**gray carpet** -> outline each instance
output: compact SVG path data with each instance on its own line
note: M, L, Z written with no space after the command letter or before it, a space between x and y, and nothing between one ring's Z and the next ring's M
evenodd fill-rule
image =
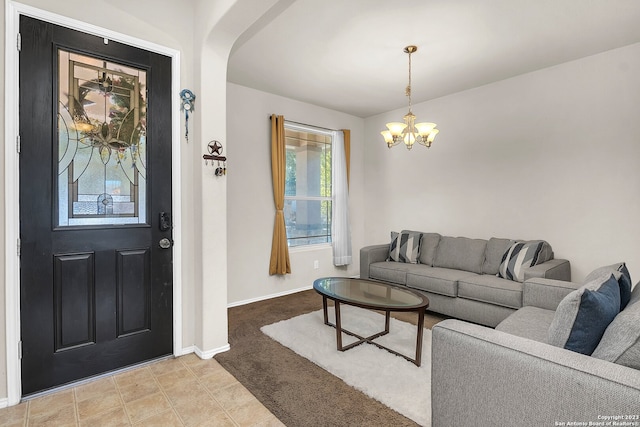
M322 298L314 291L310 290L229 309L229 342L232 350L216 355L215 359L233 375L287 426L417 426L414 422L348 385L336 377L260 332L260 327L322 308ZM429 328L444 317L427 314L424 324ZM414 323L416 314L403 314L397 318Z

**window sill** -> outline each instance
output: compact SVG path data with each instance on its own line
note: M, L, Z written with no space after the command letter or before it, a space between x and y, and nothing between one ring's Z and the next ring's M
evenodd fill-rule
M311 251L324 250L331 249L332 247L333 246L329 243L321 243L323 244L307 245L303 245L299 246L289 247L289 253L307 252Z

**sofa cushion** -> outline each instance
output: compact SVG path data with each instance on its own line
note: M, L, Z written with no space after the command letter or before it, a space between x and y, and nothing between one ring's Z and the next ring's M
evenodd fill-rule
M630 301L632 284L630 274L624 262L620 262L615 264L598 268L591 272L585 279L585 283L591 280L606 271L617 271L622 273L619 279L618 283L620 287L621 307L620 307L622 311Z
M456 297L458 294L458 280L471 276L476 276L477 274L460 270L430 267L420 264L416 266L411 266L407 269L406 282L407 286L417 289L451 297Z
M602 274L566 296L559 304L549 329L548 342L553 345L591 356L600 341L606 329L620 311L620 291L618 280L621 273L616 272Z
M540 240L534 241L521 241L514 243L504 254L499 269L499 276L503 278L520 282L524 282L524 269L547 261L553 258L553 253L550 246L547 242Z
M495 329L504 332L543 343L547 343L549 329L554 317L555 311L531 306L527 306L521 308L498 324Z
M485 258L482 269L482 273L494 275L498 274L500 265L502 261L502 258L506 251L515 243L513 239L490 238L485 249Z
M453 237L443 236L440 240L433 266L467 271L481 274L484 260L484 254L487 242L486 240L478 239L472 239L464 237Z
M423 233L421 241L419 260L419 263L428 265L429 266L433 266L434 260L436 254L437 248L441 238L441 235L437 233Z
M623 311L619 313L607 328L598 345L592 354L593 357L605 360L640 370L640 285L637 284L633 292L631 301Z
M383 261L370 264L369 271L369 276L370 278L384 281L397 284L406 285L406 271L405 267L412 264L407 264L388 261Z
M458 297L494 304L517 309L522 307L522 283L512 281L489 275L478 275L476 276L470 276L463 278L458 281Z
M420 241L422 233L418 232L404 230L399 233L395 232L391 232L391 241L389 251L389 260L397 262L408 263L417 263L419 255Z

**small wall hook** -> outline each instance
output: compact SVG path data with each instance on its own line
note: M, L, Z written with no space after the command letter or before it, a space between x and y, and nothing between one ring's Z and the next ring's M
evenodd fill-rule
M205 165L208 165L208 161L211 160L211 165L214 166L214 161L217 161L217 166L214 172L214 176L221 176L226 175L226 162L227 158L224 156L222 156L223 150L222 144L218 140L213 140L208 143L207 148L209 154L204 154L203 158L205 161ZM223 167L220 166L220 162L223 162Z

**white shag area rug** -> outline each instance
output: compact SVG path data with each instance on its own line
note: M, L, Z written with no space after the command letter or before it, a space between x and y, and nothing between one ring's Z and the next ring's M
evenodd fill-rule
M423 426L431 426L431 331L424 328L424 334L421 367L373 345L365 343L341 353L336 348L336 330L324 324L322 309L262 327L261 331L273 339L343 380L350 385ZM375 312L342 304L341 309L342 327L363 336L369 336L384 329L384 316ZM410 357L415 358L416 326L391 318L390 333L374 341ZM343 333L343 346L357 340L353 337ZM329 306L329 321L335 323L333 307Z

